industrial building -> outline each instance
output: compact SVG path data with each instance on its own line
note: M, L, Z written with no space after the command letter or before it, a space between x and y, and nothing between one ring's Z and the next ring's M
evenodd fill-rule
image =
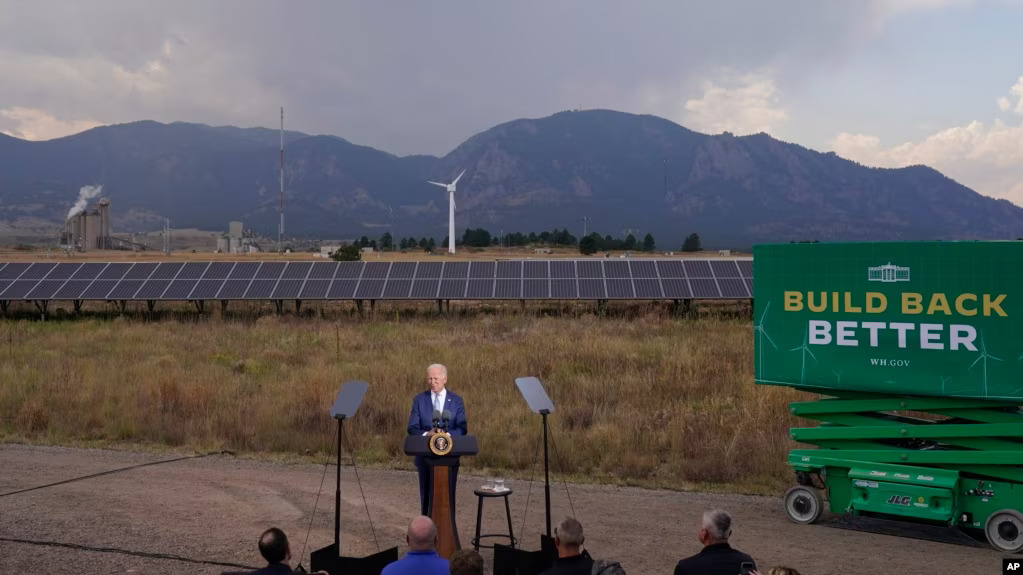
M71 249L82 251L112 249L110 218L110 202L108 198L101 198L97 204L73 215L66 220L64 230L61 236L61 243Z
M231 221L229 224L227 233L218 238L217 243L217 251L220 253L253 253L262 251L259 245L254 241L251 231L244 230L242 221Z

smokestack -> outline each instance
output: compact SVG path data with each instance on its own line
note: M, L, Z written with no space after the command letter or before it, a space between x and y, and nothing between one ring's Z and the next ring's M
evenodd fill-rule
M102 190L102 185L96 186L89 186L87 185L80 188L78 199L69 211L67 217L69 219L82 212L85 208L89 200L99 194Z

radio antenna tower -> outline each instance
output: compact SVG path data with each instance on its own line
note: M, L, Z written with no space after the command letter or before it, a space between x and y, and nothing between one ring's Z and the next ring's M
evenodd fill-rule
M278 249L279 253L283 253L284 212L284 153L283 138L284 116L284 108L281 106L280 149L280 219L279 228Z

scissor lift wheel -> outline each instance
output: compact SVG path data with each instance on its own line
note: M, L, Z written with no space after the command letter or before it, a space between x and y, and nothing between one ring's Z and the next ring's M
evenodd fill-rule
M985 526L985 534L989 543L999 551L1011 553L1017 553L1023 550L1023 516L1018 511L1011 509L1003 509L992 514L988 519Z
M823 510L823 503L819 492L814 488L801 485L797 485L787 490L784 497L784 504L786 513L791 521L802 524L813 524L821 517Z

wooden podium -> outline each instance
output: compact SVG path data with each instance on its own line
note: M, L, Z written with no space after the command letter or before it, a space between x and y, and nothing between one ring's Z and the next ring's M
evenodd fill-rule
M440 556L448 559L461 547L456 524L454 490L451 484L450 467L457 463L461 456L474 455L478 453L478 444L475 436L463 435L450 435L446 433L439 433L431 437L416 435L406 437L404 451L407 455L423 456L425 463L432 471L431 490L429 502L429 515L436 525L438 538L437 551Z

